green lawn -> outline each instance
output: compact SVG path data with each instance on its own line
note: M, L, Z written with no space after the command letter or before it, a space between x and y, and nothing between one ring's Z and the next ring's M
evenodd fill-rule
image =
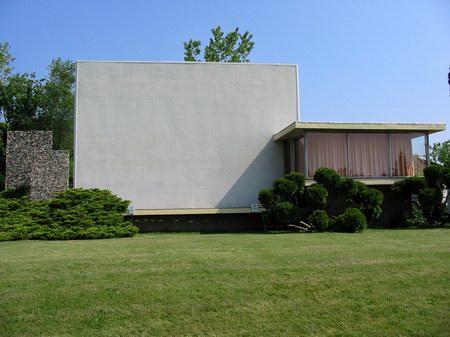
M85 241L28 241L0 243L0 336L377 336L450 336L450 229L429 230L369 230L360 234L324 233L308 234L140 234L133 238Z

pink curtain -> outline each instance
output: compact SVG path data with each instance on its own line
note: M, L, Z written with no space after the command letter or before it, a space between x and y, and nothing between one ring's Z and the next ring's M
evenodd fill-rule
M389 143L387 134L365 133L348 133L349 151L350 176L355 177L375 177L388 176L389 174L388 162L389 156Z
M307 149L308 177L312 177L317 169L321 167L327 167L336 170L340 175L345 176L346 174L346 133L309 133L306 135Z
M412 138L410 134L391 134L391 149L392 171L392 176L415 176L415 171L413 157L412 145L411 138Z
M304 144L304 139L302 136L300 139L296 140L295 145L295 170L300 173L304 174L305 170L304 163L304 151L305 153Z

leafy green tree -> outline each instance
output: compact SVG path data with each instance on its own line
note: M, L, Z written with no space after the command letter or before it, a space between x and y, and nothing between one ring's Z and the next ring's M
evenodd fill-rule
M60 58L54 59L48 68L49 72L48 77L44 79L37 79L34 73L12 74L13 68L11 64L14 60L9 49L9 43L0 43L0 121L1 125L0 134L1 141L0 146L0 190L4 189L6 134L7 130L45 130L53 132L54 148L59 149L70 150L72 155L73 145L74 107L75 76L76 66L74 62Z
M442 143L436 143L431 146L431 151L430 155L433 162L442 164L445 167L450 168L450 140L448 140Z
M9 43L7 42L1 43L0 41L0 83L4 83L13 71L13 66L12 68L11 64L14 60L14 58L12 55L11 56Z
M72 150L73 146L74 107L74 100L76 63L69 60L65 61L59 58L53 60L49 68L49 74L48 79L44 82L42 96L42 111L37 120L36 128L42 130L48 130L53 131L54 144L56 149Z
M25 74L16 74L8 77L6 81L0 83L0 116L8 125L10 130L27 130L34 129L36 121L42 113L43 91L43 80L37 80L35 74Z
M204 50L204 60L207 62L238 62L236 63L250 62L249 55L254 47L254 42L252 42L253 35L247 31L243 34L240 32L238 27L233 31L227 34L223 32L219 25L211 30L214 38L210 38L209 43ZM201 41L191 39L187 42L184 42L184 61L201 61L198 57L201 52Z
M448 222L449 218L446 212L446 205L449 199L449 194L444 193L450 186L450 167L446 167L439 165L432 165L424 168L424 177L411 177L397 182L392 185L392 189L404 202L407 207L408 211L406 215L407 221L412 224L415 223L414 218L424 218L429 226L439 226ZM417 201L411 202L412 193L418 196Z

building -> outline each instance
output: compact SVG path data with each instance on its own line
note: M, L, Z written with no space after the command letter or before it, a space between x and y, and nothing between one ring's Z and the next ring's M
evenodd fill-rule
M274 179L289 171L300 171L311 179L317 167L326 166L336 169L339 173L377 185L390 184L398 178L419 174L429 160L428 147L428 134L446 129L444 124L333 123L300 122L297 65L169 62L101 62L79 61L77 67L74 179L75 187L95 187L109 189L121 197L132 201L138 215L169 215L221 213L240 214L251 213L251 206L258 203L257 196L260 189L271 185Z

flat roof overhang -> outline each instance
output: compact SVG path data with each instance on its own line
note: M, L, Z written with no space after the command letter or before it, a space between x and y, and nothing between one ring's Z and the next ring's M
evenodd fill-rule
M294 122L282 130L274 135L274 141L283 140L300 137L306 132L310 131L323 132L363 132L367 133L372 132L387 132L410 133L414 133L418 132L430 134L437 132L446 130L446 124L416 123L371 123L349 122Z

